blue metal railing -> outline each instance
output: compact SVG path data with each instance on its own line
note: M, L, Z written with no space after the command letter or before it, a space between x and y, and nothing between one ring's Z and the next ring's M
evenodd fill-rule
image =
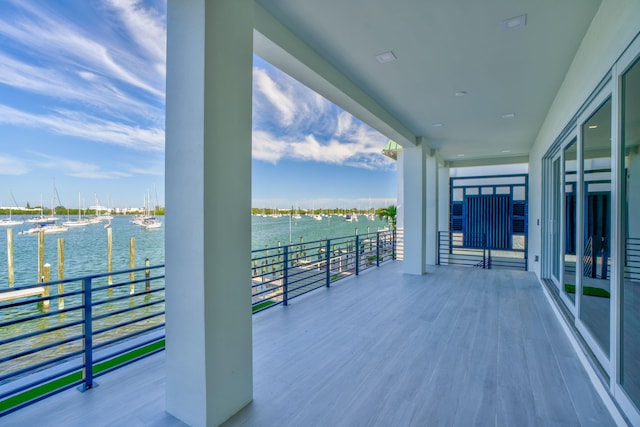
M630 280L640 281L640 238L634 238L630 237L626 239L625 255L624 270L624 278Z
M83 391L95 386L94 378L123 365L164 349L164 264L16 287L0 291L0 336L0 415L13 411L55 393L76 386Z
M0 416L72 387L85 391L96 386L95 378L126 364L164 349L165 294L164 264L15 287L0 291ZM254 313L279 304L287 305L291 299L344 278L395 258L395 233L390 230L354 236L336 238L252 251L252 304Z
M352 275L356 275L365 270L395 258L395 233L391 231L379 231L379 232L307 242L301 241L297 243L252 251L251 269L252 273L252 304L254 313L261 311L278 304L286 305L292 299L321 287L330 287L333 282Z
M446 231L439 231L438 236L437 265L455 265L476 267L486 269L507 269L528 270L526 242L523 249L492 249L488 243L487 237L485 233L466 233Z

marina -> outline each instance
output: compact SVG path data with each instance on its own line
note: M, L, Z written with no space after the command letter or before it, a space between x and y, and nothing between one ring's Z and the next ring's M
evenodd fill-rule
M35 226L25 220L29 217L12 215L12 220L20 224L0 229L0 254L0 289L6 288L8 283L7 246L6 229L14 229L13 246L14 282L17 286L38 282L38 251L37 234L42 231L45 235L44 262L57 265L57 238L64 238L65 278L106 272L108 256L107 231L109 227L113 230L113 253L112 268L116 270L130 267L129 247L131 238L135 239L136 266L143 265L145 259L149 259L152 264L164 263L164 229L161 217L118 215L93 223L83 216L87 223L82 226L74 226L65 220L61 225L52 224ZM346 236L361 235L387 229L390 224L376 216L371 219L364 215L351 215L348 220L342 215L312 215L252 216L252 250L281 245Z
M147 258L154 264L164 263L164 228L159 228L151 231L131 223L131 216L117 215L110 220L106 220L83 227L71 227L59 225L49 225L39 228L27 223L1 229L0 244L0 289L8 289L7 229L13 229L13 248L14 282L15 286L31 284L39 281L38 268L38 241L39 229L44 231L44 262L56 266L58 262L58 239L64 238L64 277L77 277L89 274L105 273L108 269L108 229L105 225L111 224L112 234L112 249L113 253L112 266L114 270L130 268L130 255L129 251L131 238L135 239L136 260L134 265L142 267ZM14 214L13 219L22 219Z

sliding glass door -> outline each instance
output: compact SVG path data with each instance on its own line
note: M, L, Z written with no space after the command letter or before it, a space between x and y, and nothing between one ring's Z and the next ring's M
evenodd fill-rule
M572 309L575 304L575 299L577 255L577 196L578 188L577 141L574 137L563 149L564 180L562 185L564 189L562 222L562 247L563 251L562 262L562 279L560 291L564 298L568 300L568 304Z
M552 193L551 208L550 231L550 239L552 252L551 267L551 272L552 278L558 287L561 281L560 266L560 221L561 205L560 201L562 176L561 175L561 159L559 155L552 161Z
M637 408L640 408L640 217L640 97L640 62L636 62L622 77L621 99L622 109L622 124L621 151L624 159L623 186L623 233L622 256L623 264L621 302L621 320L620 383L623 389Z
M582 292L577 291L580 299L579 319L588 332L586 338L592 338L597 346L592 346L596 355L604 365L609 357L610 348L611 266L615 263L612 259L611 241L611 178L612 159L611 154L611 99L607 98L583 123L581 127L583 154L583 223L582 230L584 242L583 248L582 285Z

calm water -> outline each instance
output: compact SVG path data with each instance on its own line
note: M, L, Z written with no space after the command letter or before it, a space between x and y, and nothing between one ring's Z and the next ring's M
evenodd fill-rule
M264 249L266 244L273 248L280 241L282 245L293 243L299 243L301 236L307 242L324 239L362 234L375 231L389 224L377 217L372 222L364 216L360 215L357 222L348 222L342 217L337 216L329 217L324 217L320 221L308 216L303 216L297 220L284 216L279 218L252 216L252 250Z
M94 273L102 273L107 271L107 231L102 224L93 224L86 227L71 228L65 233L45 235L45 263L50 263L52 280L57 279L57 242L59 238L64 238L65 277L72 278ZM130 238L135 238L135 267L144 266L145 258L149 258L151 265L164 264L164 225L158 230L148 230L130 223L130 216L116 216L112 221L113 271L129 269L129 252ZM25 223L14 228L14 264L15 286L37 283L37 252L38 238L37 234L19 235L20 231L28 229L33 225ZM0 289L6 289L8 280L6 227L0 227ZM13 219L20 218L14 214Z
M374 232L388 224L378 218L371 222L361 215L358 222L346 222L342 216L324 217L320 222L306 215L299 219L291 219L287 215L279 218L252 216L252 249L263 249L267 245L274 247L280 241L283 245L290 242L299 243L301 237L307 242L324 239ZM59 238L64 238L65 278L77 277L93 273L102 273L107 271L107 231L101 223L79 228L70 228L66 233L45 235L45 262L51 264L52 279L57 278L57 242ZM149 258L151 265L164 263L164 225L158 230L146 230L131 223L129 216L115 216L112 222L113 244L113 271L129 269L129 246L130 238L135 238L135 264L137 268L144 265L145 258ZM32 225L26 223L14 228L14 252L15 286L37 283L37 235L18 235L19 231L29 229ZM3 226L0 230L0 289L7 288L7 246L6 230Z

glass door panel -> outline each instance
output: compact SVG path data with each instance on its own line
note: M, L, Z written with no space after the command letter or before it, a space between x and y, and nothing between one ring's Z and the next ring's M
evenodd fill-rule
M622 150L625 168L623 182L624 187L623 224L624 233L622 255L624 269L622 281L621 304L622 309L621 322L621 384L627 394L639 409L640 407L640 216L640 100L638 96L640 92L640 63L636 62L623 76L622 83Z
M552 277L558 286L560 286L560 241L559 237L560 231L560 204L561 192L560 192L562 180L560 175L561 171L560 158L559 156L552 162L552 194L551 205L552 209L551 216L551 239L552 251L551 269Z
M583 146L584 213L583 228L584 244L582 276L582 291L580 295L580 318L602 351L609 356L610 326L610 270L612 263L610 246L611 238L611 102L609 98L582 126Z
M577 180L577 142L574 138L564 149L564 195L563 199L564 207L563 226L564 234L563 255L562 259L563 265L563 282L560 290L575 304L576 268L576 233L577 227L576 223L577 219L576 210Z

